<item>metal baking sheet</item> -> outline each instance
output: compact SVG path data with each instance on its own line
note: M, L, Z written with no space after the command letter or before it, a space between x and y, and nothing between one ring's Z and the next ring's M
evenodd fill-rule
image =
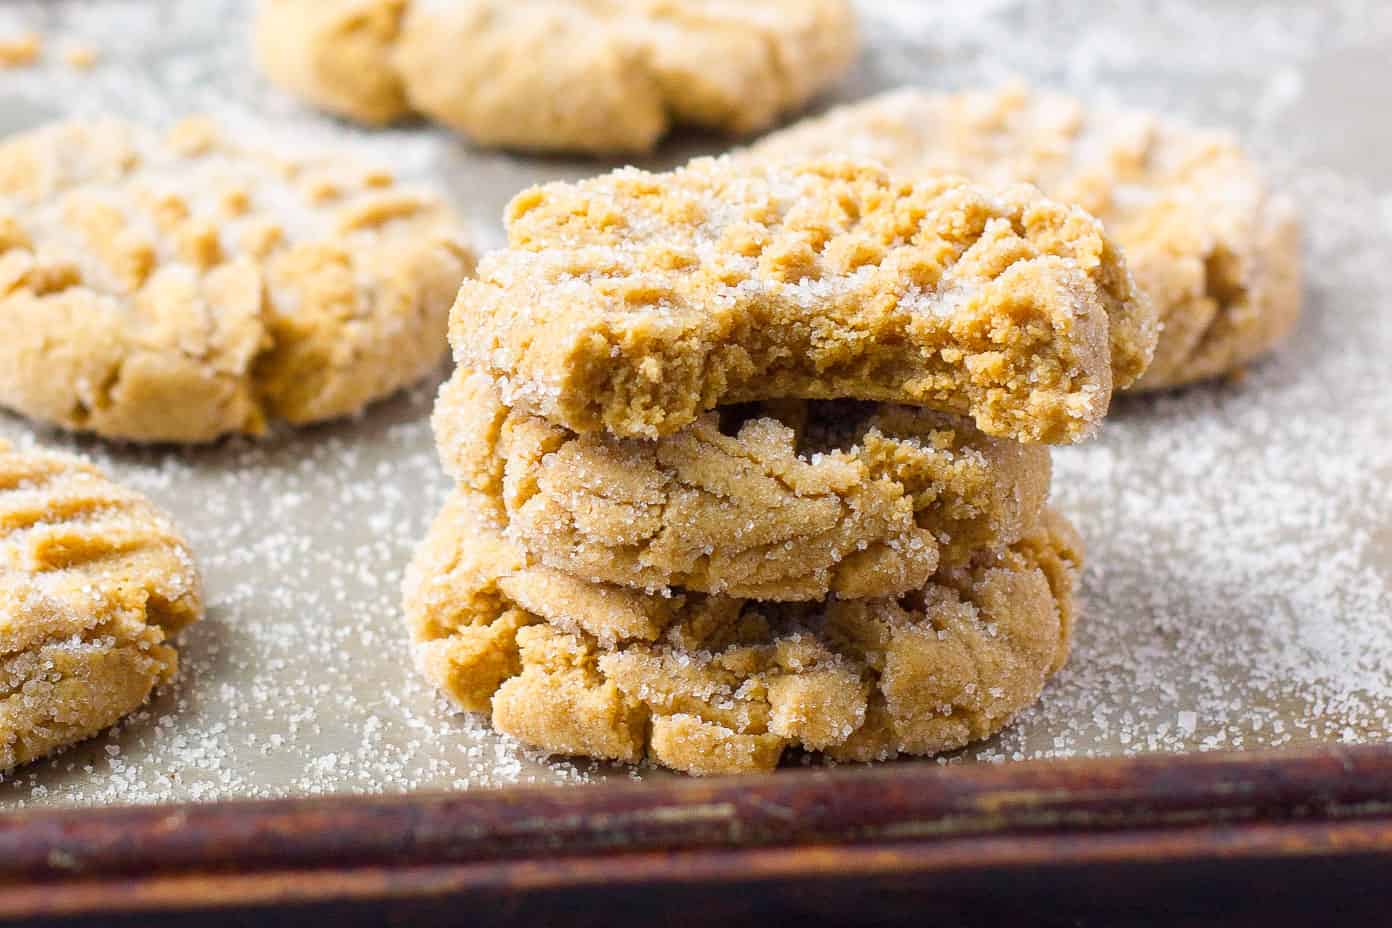
M991 0L970 4L914 0L864 0L867 48L856 74L835 95L844 100L905 83L959 89L1019 77L1091 98L1145 106L1239 132L1306 215L1309 276L1305 319L1290 346L1239 381L1121 402L1098 441L1057 453L1056 500L1082 527L1091 549L1074 662L1009 732L940 763L1000 762L1031 757L1387 741L1392 727L1392 385L1386 359L1392 356L1392 130L1385 89L1392 85L1392 7L1380 4L1175 0L1162 4L1098 4L1082 0ZM0 808L475 788L520 782L565 783L663 774L537 757L446 706L412 671L399 612L399 574L448 488L435 459L427 420L434 386L427 384L345 423L197 450L126 448L59 434L0 413L0 436L85 452L175 513L201 557L211 603L207 620L181 636L181 679L120 728L0 782ZM511 195L532 182L597 173L609 165L483 152L424 124L371 133L311 113L270 88L253 71L246 34L251 4L237 0L0 0L0 40L37 30L46 48L38 66L0 71L0 136L65 116L121 115L162 124L192 112L211 112L247 130L341 145L443 185L486 247L501 241L500 212ZM725 145L718 138L681 137L651 162L663 166ZM72 47L97 51L97 66L84 72L64 62Z

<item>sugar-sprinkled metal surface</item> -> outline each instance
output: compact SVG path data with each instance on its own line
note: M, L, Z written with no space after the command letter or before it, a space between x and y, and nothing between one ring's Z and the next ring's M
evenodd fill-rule
M841 100L906 83L957 89L1019 77L1097 100L1123 102L1238 131L1302 208L1308 231L1307 315L1291 346L1238 382L1119 402L1099 441L1057 453L1055 498L1083 530L1091 548L1074 661L1011 731L949 762L1062 755L1277 746L1329 740L1366 741L1392 738L1392 374L1392 162L1380 155L1392 142L1384 89L1392 82L1392 8L1368 1L1321 4L1187 0L1113 6L1084 2L865 0L867 52ZM194 542L209 584L209 619L181 636L182 678L117 730L0 782L0 808L458 788L655 774L536 758L471 718L453 714L412 671L399 612L399 574L447 489L428 432L429 384L346 423L192 451L128 449L59 435L0 414L0 436L83 451L173 512ZM44 52L36 65L0 71L0 135L58 118L113 113L160 124L208 111L244 131L302 135L311 145L338 144L445 187L485 247L499 243L502 205L529 182L597 173L607 165L478 151L425 125L368 133L309 112L267 86L252 69L246 34L250 5L239 0L0 0L0 41L38 31ZM720 140L685 137L662 151L654 166L723 147ZM73 48L97 51L93 68L71 64Z

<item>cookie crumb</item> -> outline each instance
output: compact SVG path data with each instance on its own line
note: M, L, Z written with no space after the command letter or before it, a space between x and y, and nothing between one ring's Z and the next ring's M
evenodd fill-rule
M12 39L0 39L0 69L28 67L36 63L42 54L43 42L41 35L36 32L29 32Z
M99 52L90 46L79 44L70 46L65 51L63 57L64 61L70 68L83 71L92 69L97 63L99 59Z

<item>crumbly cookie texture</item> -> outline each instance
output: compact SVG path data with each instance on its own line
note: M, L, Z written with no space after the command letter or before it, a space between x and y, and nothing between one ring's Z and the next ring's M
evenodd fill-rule
M1153 310L1137 293L1122 257L1091 215L1040 197L1032 188L986 189L952 179L900 182L867 162L828 161L792 166L700 159L670 174L627 169L576 184L557 183L522 192L507 209L509 245L480 262L479 276L462 287L450 320L456 360L503 383L506 401L577 431L652 437L674 433L717 405L778 398L857 399L923 406L972 417L984 433L1029 442L1067 443L1087 436L1107 411L1114 383L1127 385L1145 370L1156 338Z
M804 104L848 69L858 49L854 17L848 0L409 0L262 0L255 32L260 65L274 81L321 107L374 125L393 120L415 109L485 144L526 149L610 154L648 151L677 123L742 134L767 128L785 113Z
M0 770L6 770L92 736L138 708L156 686L172 678L178 659L167 638L203 615L202 586L189 549L167 518L142 496L114 484L88 463L65 455L21 452L0 440Z
M0 328L0 405L42 421L115 438L149 442L207 442L228 433L261 433L270 418L306 423L344 416L425 376L443 356L449 303L474 261L442 200L398 185L388 172L330 156L310 160L246 148L209 121L195 118L163 134L116 122L59 124L13 137L0 144Z
M1014 546L940 573L919 591L897 598L780 604L692 593L666 598L585 582L536 565L500 531L498 507L484 495L461 489L451 497L407 575L407 610L419 665L427 677L468 711L490 711L494 727L549 752L636 762L645 759L696 775L772 770L789 746L823 753L835 759L861 761L949 751L992 734L1038 698L1045 682L1066 661L1073 621L1073 588L1082 550L1070 526L1052 511Z
M965 421L925 410L842 401L786 401L708 413L686 428L662 439L621 439L602 433L578 435L539 417L507 409L490 378L460 369L442 391L434 419L442 457L456 480L503 503L509 537L541 563L577 577L661 593L677 588L773 601L892 596L922 588L941 564L960 566L982 550L1008 547L1039 519L1047 498L1051 472L1049 449L986 437Z
M770 136L749 151L755 159L793 160L832 154L871 159L904 176L959 174L984 184L1033 183L1051 197L1079 205L1100 219L1124 250L1138 284L1152 298L1163 327L1154 361L1135 389L1158 389L1235 371L1281 342L1295 326L1302 300L1300 231L1291 203L1272 192L1260 171L1228 134L1191 128L1144 112L1088 107L1074 99L1013 85L993 92L942 95L907 89L845 107Z

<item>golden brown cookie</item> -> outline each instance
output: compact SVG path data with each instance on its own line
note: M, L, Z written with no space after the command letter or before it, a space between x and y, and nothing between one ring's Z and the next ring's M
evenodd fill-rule
M445 3L415 0L406 16L395 60L412 104L423 113L484 144L515 148L609 154L649 151L676 124L697 126L743 135L769 127L784 113L800 107L849 69L858 48L853 14L847 0L474 0Z
M408 0L258 0L254 24L254 44L258 64L271 80L323 109L373 125L387 124L410 113L404 87L392 59Z
M260 63L271 79L320 107L376 125L417 110L485 144L526 149L604 154L648 151L677 123L743 134L766 128L785 113L801 106L848 69L858 49L854 17L846 0L360 0L262 0L257 16L256 41Z
M201 582L188 547L167 518L142 496L112 483L90 464L64 455L20 452L0 440L0 770L6 770L92 736L141 706L155 687L174 676L178 659L167 638L203 615Z
M692 593L658 598L620 587L589 583L534 564L500 530L501 509L486 496L462 488L452 496L409 570L406 585L407 612L419 666L426 676L467 711L491 711L494 727L549 752L636 762L644 759L698 775L771 770L789 746L823 752L836 759L863 761L952 750L995 733L1038 697L1045 682L1066 661L1073 618L1073 589L1082 549L1067 522L1052 512L1015 545L939 574L922 589L898 598L778 604Z
M507 208L509 246L483 259L478 278L463 285L450 320L456 360L500 381L507 402L577 431L653 437L675 433L718 405L777 398L850 399L895 402L971 416L985 433L1030 442L1071 442L1089 435L1107 410L1113 386L1129 384L1145 370L1156 338L1153 310L1136 292L1123 258L1092 216L1038 196L1030 187L984 188L951 179L899 182L869 163L829 161L796 166L699 159L677 171L659 175L628 169L576 184L557 183L524 191Z
M1260 171L1228 134L1193 128L1143 112L1085 105L1068 97L1011 86L993 92L942 94L906 89L841 108L768 137L748 152L757 160L795 160L834 154L874 160L902 176L933 177L949 172L988 184L1034 183L1050 197L1077 204L1099 218L1124 250L1139 287L1151 296L1163 328L1153 364L1134 389L1159 389L1235 371L1281 342L1292 330L1302 304L1300 225L1288 200L1273 193Z
M205 120L191 120L163 134L116 122L62 123L0 142L0 329L0 406L65 427L138 442L205 442L229 433L259 433L276 417L298 425L347 415L426 376L444 354L447 309L473 260L442 200L397 184L388 172L332 156L307 158L257 150Z
M793 401L707 413L679 433L659 439L621 439L602 433L578 435L541 418L506 408L490 378L460 369L442 391L434 419L442 457L454 479L503 503L509 537L541 563L581 578L662 593L674 588L775 601L891 596L922 588L942 563L959 566L983 550L1007 547L1039 520L1047 498L1051 473L1049 449L988 438L964 421L926 410L841 401Z

